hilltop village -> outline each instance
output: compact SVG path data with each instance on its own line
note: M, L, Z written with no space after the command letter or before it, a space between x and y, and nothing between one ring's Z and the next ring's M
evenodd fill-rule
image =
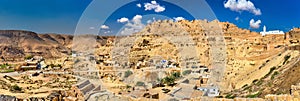
M296 28L283 34L279 34L265 33L261 34L244 29L239 28L233 24L226 22L199 20L190 21L184 20L176 22L168 20L154 22L148 25L141 31L128 36L76 36L53 34L38 34L28 31L20 31L12 30L0 31L0 61L1 65L0 70L0 100L23 100L36 101L40 100L63 101L102 101L106 100L113 101L143 101L147 100L160 101L178 101L185 100L196 101L203 100L228 101L226 100L242 101L246 100L253 101L296 101L300 100L300 77L297 76L300 72L300 46L300 29ZM90 40L85 38L93 38L95 44L89 45ZM74 37L78 39L73 41Z

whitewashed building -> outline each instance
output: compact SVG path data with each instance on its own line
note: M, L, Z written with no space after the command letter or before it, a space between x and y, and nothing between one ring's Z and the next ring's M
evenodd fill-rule
M263 36L268 35L274 34L272 35L277 34L284 34L284 32L279 30L277 30L267 31L267 29L265 25L263 28L263 31L259 33Z
M204 96L214 97L219 96L220 92L219 93L219 88L217 87L199 87L196 89L204 92L203 95Z

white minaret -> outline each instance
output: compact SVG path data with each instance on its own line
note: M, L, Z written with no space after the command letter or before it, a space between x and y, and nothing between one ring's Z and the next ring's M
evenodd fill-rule
M263 31L264 32L266 32L266 26L264 24Z
M266 26L265 27L264 25L263 30L262 32L259 33L263 36L267 35L266 34Z

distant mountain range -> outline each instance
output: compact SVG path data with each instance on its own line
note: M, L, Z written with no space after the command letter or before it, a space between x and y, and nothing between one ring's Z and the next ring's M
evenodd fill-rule
M50 58L55 57L60 57L65 55L70 54L71 50L70 50L72 43L73 36L69 35L59 34L38 34L34 32L29 31L13 30L0 30L0 55L2 59L8 60L12 60L16 59L17 60L21 59L27 54L38 55Z

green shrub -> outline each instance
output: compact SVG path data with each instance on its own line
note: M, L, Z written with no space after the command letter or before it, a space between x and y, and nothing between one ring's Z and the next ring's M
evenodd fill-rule
M261 92L257 92L259 93L247 95L246 97L249 98L257 98L260 94L261 96Z
M126 78L133 74L133 72L129 70L125 72L125 76L124 77Z
M175 83L175 78L172 76L168 76L162 79L162 80L164 84L170 85Z
M261 80L260 80L255 84L259 86L264 82Z
M8 73L16 71L13 69L6 69L8 70L4 70L0 71L0 73Z
M225 98L230 99L234 99L236 97L234 95L230 94L229 94L225 96Z
M250 86L247 84L246 84L241 88L244 90L250 90L251 86Z
M180 72L175 72L170 75L166 77L165 77L161 80L163 84L171 85L175 83L175 80L181 77L181 76Z
M283 66L291 56L290 55L286 55L284 58L284 59Z
M175 79L180 78L181 75L180 72L175 72L173 73L172 73L171 77L172 75Z
M132 88L130 85L126 85L126 89Z
M183 73L183 75L187 75L191 73L193 71L189 70L184 70L186 71L183 71L182 75Z
M21 91L22 89L22 88L15 84L15 85L12 86L12 90L15 91Z
M272 81L275 77L276 76L280 73L277 71L275 71L271 77Z
M275 65L274 67L270 68L269 72L263 77L266 78L271 74L272 74L272 72L276 69Z
M33 55L28 55L23 58L27 60L33 58Z
M270 82L268 82L267 86L268 85L270 88L273 84Z
M136 86L144 86L146 84L144 82L138 81L136 84Z
M49 66L53 68L54 67L62 67L62 65L60 64L50 64Z
M13 66L10 64L6 63L1 65L0 64L0 69L3 69L9 66Z

